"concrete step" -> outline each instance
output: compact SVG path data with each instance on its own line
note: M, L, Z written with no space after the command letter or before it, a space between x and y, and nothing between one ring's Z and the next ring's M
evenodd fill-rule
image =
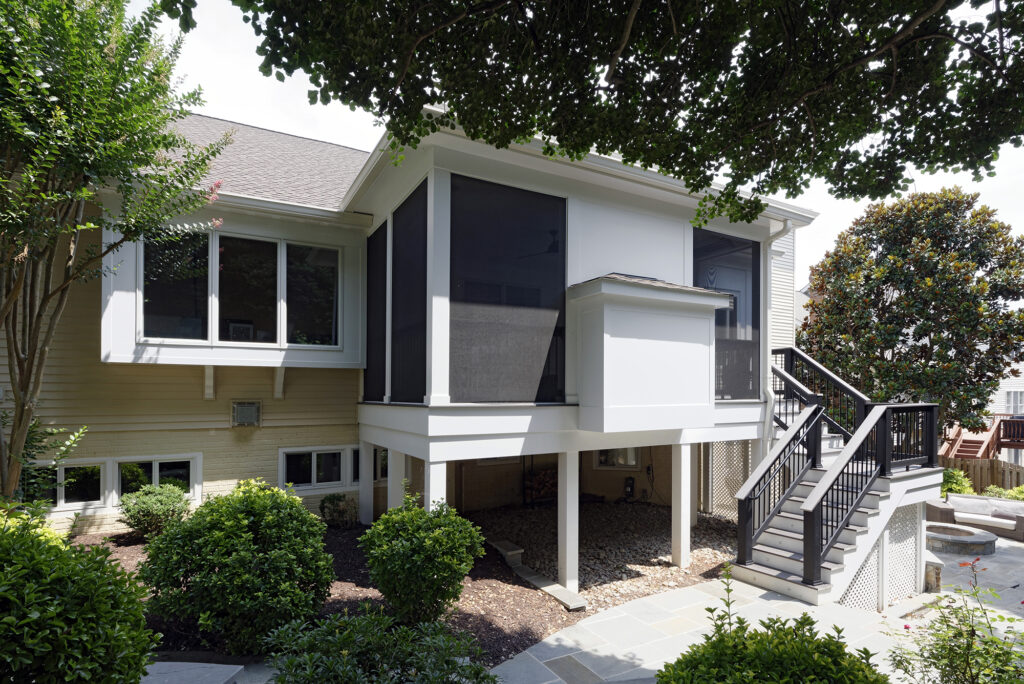
M734 565L731 570L734 579L815 605L822 603L827 595L831 590L831 585L825 584L813 586L802 583L802 575L795 574L759 564L755 562L747 565Z
M766 566L798 575L802 575L804 554L800 552L795 552L771 547L764 544L755 544L752 549L752 558L754 562ZM830 582L832 575L841 571L845 568L844 564L826 560L821 562L822 578L825 582Z

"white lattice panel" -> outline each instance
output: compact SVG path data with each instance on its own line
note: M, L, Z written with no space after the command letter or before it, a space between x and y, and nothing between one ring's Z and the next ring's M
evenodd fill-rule
M879 541L875 544L867 558L858 571L839 603L848 607L874 611L878 611L879 579Z
M737 519L737 504L735 495L750 473L750 443L746 441L713 442L711 449L711 509L712 513L733 519Z
M896 510L889 521L889 543L886 561L887 566L886 583L887 603L891 603L912 595L916 593L919 544L918 527L920 525L918 505L903 506Z

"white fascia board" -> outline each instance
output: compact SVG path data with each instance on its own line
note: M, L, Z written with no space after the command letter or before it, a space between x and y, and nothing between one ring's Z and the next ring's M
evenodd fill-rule
M610 299L652 302L689 308L705 308L716 309L729 307L731 299L728 294L709 291L701 291L697 288L679 289L672 289L635 282L614 281L601 278L597 278L570 287L567 292L567 300L578 301L598 297Z

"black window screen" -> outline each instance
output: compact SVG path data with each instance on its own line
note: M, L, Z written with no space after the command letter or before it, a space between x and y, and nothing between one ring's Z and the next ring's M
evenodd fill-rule
M450 393L453 401L462 402L563 402L565 398L564 380L566 247L565 199L459 176L451 175L451 252Z
M694 282L696 286L731 294L731 307L716 310L716 399L750 399L759 397L760 349L760 245L756 242L700 229L694 229Z
M366 369L364 379L364 401L383 401L385 390L386 356L386 298L387 276L387 233L386 224L382 224L367 238L367 310L366 333Z
M391 401L422 403L426 392L426 270L427 185L425 180L394 212L392 218L392 281L391 348Z

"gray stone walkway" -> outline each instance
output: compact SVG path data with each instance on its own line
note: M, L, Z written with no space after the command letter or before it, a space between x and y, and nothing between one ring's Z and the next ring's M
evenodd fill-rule
M712 581L639 599L597 614L555 634L492 670L504 684L588 684L600 682L654 682L655 673L667 662L674 660L692 644L701 640L711 627L706 607L721 607L724 590L722 582ZM830 631L833 624L841 627L848 646L853 649L865 647L877 655L872 661L884 671L888 671L885 655L897 643L894 634L902 632L906 620L900 617L935 596L924 595L895 606L883 614L832 605L817 607L734 580L733 585L734 613L755 623L770 616L795 617L806 611L818 621L819 632Z
M1024 617L1024 547L1024 543L998 537L996 544L996 554L981 557L977 567L986 569L978 574L978 580L981 587L993 589L1000 598L987 597L991 605L1019 617ZM958 566L960 562L972 561L976 556L969 556L962 554L934 553L944 564L941 581L943 588L957 586L967 589L971 577L970 568Z

